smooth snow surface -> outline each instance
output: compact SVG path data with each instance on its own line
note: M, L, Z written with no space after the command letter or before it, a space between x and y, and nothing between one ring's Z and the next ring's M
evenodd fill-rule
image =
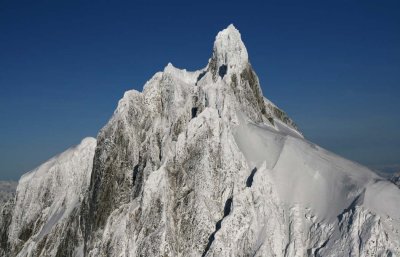
M311 208L320 220L334 221L341 212L351 204L355 197L365 192L364 201L366 207L382 215L391 217L400 221L400 196L398 188L387 181L382 181L375 173L360 165L342 158L323 149L309 142L302 138L290 128L280 122L276 131L268 127L264 127L241 120L241 124L236 128L236 142L251 166L261 167L263 165L267 168L259 172L269 172L281 199L289 206L300 204L306 208Z

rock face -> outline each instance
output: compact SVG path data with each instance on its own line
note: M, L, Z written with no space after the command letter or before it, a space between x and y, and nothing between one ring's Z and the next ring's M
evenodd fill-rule
M52 173L51 167L60 163L51 161L35 171L21 178L14 204L4 211L1 222L3 256L263 256L400 256L400 189L391 182L380 177L366 168L337 156L307 141L287 115L263 96L258 78L250 64L247 51L237 30L231 25L216 36L212 56L204 69L193 72L177 69L170 64L146 83L142 92L128 91L120 101L113 116L97 137L97 144L92 140L73 155L62 158L66 162ZM34 175L45 169L46 176ZM37 182L31 184L32 177L38 177Z

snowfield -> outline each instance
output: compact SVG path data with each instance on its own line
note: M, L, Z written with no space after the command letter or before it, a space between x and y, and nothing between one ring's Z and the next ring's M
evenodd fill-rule
M232 25L217 34L210 60L205 68L192 72L179 69L169 64L146 83L142 92L132 90L125 93L109 122L102 128L96 139L84 139L81 144L55 157L20 179L15 200L3 208L0 220L0 256L186 256L400 256L400 190L395 178L389 180L356 163L342 158L308 141L290 118L274 104L263 96L258 79L249 61L248 53L238 30Z

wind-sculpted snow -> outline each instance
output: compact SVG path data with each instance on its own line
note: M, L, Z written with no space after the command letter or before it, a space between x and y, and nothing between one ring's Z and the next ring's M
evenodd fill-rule
M90 171L69 176L73 181L57 193L52 192L59 181L51 176L39 176L36 183L27 183L36 177L29 173L21 179L18 191L25 190L22 199L17 192L15 207L12 202L8 209L13 211L11 225L2 225L1 234L10 236L4 252L23 256L272 256L400 256L400 226L400 189L392 182L382 178L364 167L335 155L307 141L288 115L263 96L258 78L249 62L248 54L238 31L231 25L217 35L210 60L206 67L194 72L178 69L169 63L162 72L156 73L144 86L143 93L133 90L125 93L109 122L99 133L94 155L79 153L65 158L65 171L80 157ZM10 212L4 211L2 224L9 224ZM34 173L41 174L41 170L51 170L51 161ZM32 212L23 214L19 206L27 206ZM29 192L39 200L40 204L27 196Z

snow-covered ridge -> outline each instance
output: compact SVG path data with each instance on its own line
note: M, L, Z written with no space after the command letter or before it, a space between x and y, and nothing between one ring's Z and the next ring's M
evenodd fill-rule
M19 252L19 256L24 256L30 252L34 252L42 240L46 240L47 234L57 234L57 231L63 223L67 222L73 212L79 208L90 181L90 177L94 152L96 145L96 140L93 138L84 138L79 145L75 146L52 158L37 168L23 175L19 181L16 192L15 205L12 214L12 220L10 225L8 234L10 243L10 248ZM53 249L48 249L57 252L57 248Z

